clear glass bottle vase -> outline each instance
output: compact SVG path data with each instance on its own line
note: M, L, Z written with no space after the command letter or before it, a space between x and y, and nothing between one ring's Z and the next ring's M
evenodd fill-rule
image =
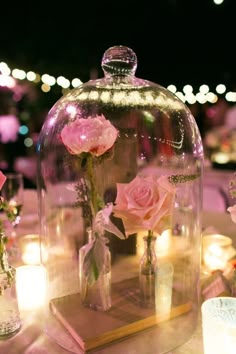
M140 303L142 307L149 308L155 308L155 283L156 275L157 259L156 255L155 248L156 237L149 235L143 237L144 245L144 252L142 257L140 261L139 272L140 299Z
M7 255L5 248L4 234L0 234L0 339L4 339L9 337L13 335L18 332L21 326L20 313L19 313L17 297L15 275L16 277L16 269L8 264Z
M111 254L107 244L108 240L103 236L96 234L95 236L92 231L89 230L88 243L81 247L79 251L79 276L81 304L94 310L105 311L111 307Z

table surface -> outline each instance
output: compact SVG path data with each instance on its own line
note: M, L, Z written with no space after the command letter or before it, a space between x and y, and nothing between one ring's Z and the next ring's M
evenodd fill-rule
M0 354L62 354L75 353L82 354L83 352L74 341L70 335L64 330L56 319L52 316L47 318L47 324L45 327L45 322L39 320L41 314L35 314L30 317L29 315L22 319L22 329L15 335L8 339L0 341ZM236 246L236 226L231 220L229 213L205 212L204 210L202 220L203 227L206 233L212 233L213 230L218 233L226 235L232 238L234 246ZM173 351L169 352L169 354L203 354L201 327L201 317L199 314L199 320L197 328L191 339L186 343L184 345ZM144 348L133 348L124 351L120 342L115 350L116 344L109 349L115 354L124 354L146 354ZM32 226L23 223L21 227L23 228L24 232L30 233ZM38 224L37 220L34 220L34 233L38 228ZM109 353L104 349L99 350L95 352L101 354ZM130 342L135 339L129 338Z

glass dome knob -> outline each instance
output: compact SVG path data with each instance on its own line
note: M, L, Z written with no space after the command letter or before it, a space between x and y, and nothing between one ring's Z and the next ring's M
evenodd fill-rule
M136 55L133 50L125 46L116 46L112 47L105 51L105 52L102 59L102 68L106 77L114 76L119 75L127 76L131 75L134 76L137 66L137 59Z

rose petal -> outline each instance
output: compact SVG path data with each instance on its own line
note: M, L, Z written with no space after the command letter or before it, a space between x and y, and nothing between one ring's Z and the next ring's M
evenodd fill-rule
M1 191L2 187L4 184L6 180L6 176L0 171L0 189Z

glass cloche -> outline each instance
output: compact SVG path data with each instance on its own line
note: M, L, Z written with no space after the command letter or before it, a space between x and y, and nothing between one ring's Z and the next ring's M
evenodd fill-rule
M189 339L196 327L199 307L202 188L203 147L197 124L190 111L182 101L162 86L136 77L137 58L132 50L124 46L113 46L104 53L101 63L105 78L92 80L70 91L58 100L50 110L40 133L38 147L38 185L41 228L42 261L47 270L49 282L48 293L48 312L57 319L84 351L98 352L103 347L102 353L166 353L181 345Z

